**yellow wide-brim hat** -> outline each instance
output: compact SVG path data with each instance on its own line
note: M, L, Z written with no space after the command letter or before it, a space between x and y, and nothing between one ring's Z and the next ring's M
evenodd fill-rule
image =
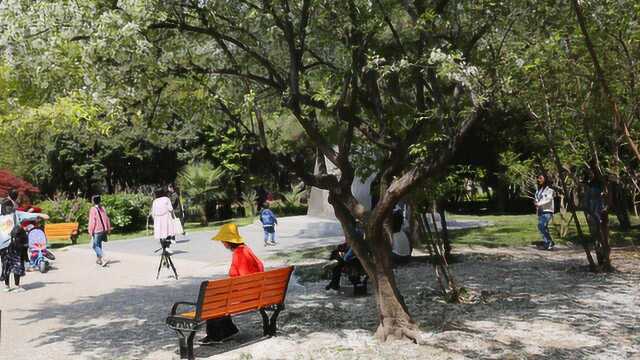
M243 244L244 242L243 238L240 235L236 224L224 224L220 229L217 235L211 238L213 240L227 242L237 244Z

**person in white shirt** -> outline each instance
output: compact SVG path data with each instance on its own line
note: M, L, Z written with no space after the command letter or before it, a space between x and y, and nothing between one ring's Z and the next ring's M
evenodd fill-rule
M392 230L393 232L392 237L392 260L395 265L404 264L408 263L410 260L412 251L410 242L408 236L402 231L403 217L401 212L397 212L393 214L392 225Z
M542 250L552 250L555 244L552 239L548 227L554 213L554 190L548 186L547 180L544 175L538 175L537 180L538 188L535 194L534 203L538 217L538 229L542 235L543 241L542 246L538 247Z

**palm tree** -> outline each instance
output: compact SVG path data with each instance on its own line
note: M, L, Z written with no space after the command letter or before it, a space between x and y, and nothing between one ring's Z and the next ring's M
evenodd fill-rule
M201 222L205 227L208 223L206 208L207 203L211 201L219 201L227 198L227 194L224 190L225 185L225 173L224 169L215 166L207 162L186 165L179 174L177 181L183 193L189 199L200 208Z

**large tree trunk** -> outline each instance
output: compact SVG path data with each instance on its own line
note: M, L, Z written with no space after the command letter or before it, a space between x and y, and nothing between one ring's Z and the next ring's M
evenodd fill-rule
M372 259L376 265L374 269L367 270L374 289L379 316L379 324L376 332L376 336L380 341L408 338L416 342L419 340L419 330L409 313L403 298L398 289L392 267L389 248L387 253L386 249L375 249ZM386 242L386 236L383 234L366 234L367 239L372 239L381 236L381 239L376 239L374 243L382 241Z
M419 329L409 314L406 305L402 296L398 290L394 275L391 267L391 263L388 255L378 254L375 259L381 266L377 266L371 278L375 293L380 320L376 333L376 337L382 341L393 339L398 339L407 338L417 341L418 339Z
M372 224L382 224L386 219L370 216L364 227L364 239L356 235L354 218L345 205L338 200L340 196L330 191L329 202L334 206L335 214L341 224L347 240L368 276L373 288L379 315L379 323L375 336L382 341L407 338L415 342L419 341L420 330L409 313L403 298L398 289L392 267L391 254L391 245L384 230Z

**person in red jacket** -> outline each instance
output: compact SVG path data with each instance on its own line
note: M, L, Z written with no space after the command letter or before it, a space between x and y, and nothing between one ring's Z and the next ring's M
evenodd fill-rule
M232 252L232 262L228 273L230 277L241 276L260 272L264 272L264 266L262 262L244 242L243 238L240 235L236 224L224 224L217 234L211 240L221 241L224 247ZM200 344L209 344L222 341L238 333L238 329L233 322L230 316L213 320L207 320L206 327L206 337L200 340Z

